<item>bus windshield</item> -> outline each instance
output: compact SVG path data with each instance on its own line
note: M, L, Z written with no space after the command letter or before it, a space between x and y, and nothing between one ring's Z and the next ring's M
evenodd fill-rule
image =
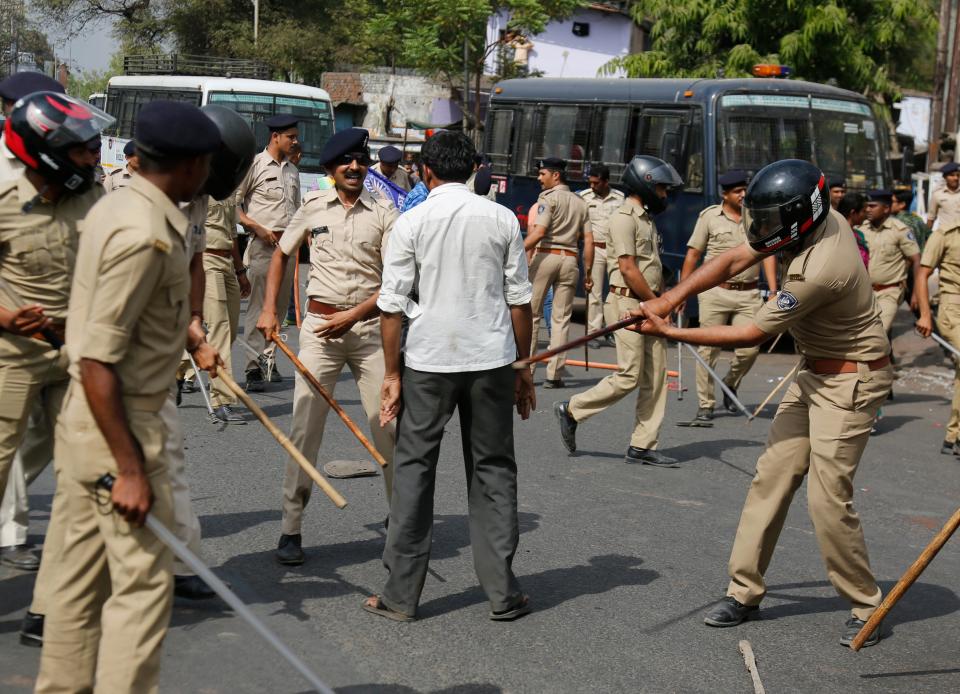
M264 121L277 114L291 114L301 118L298 127L303 156L298 168L304 172L317 172L321 170L320 155L322 148L334 131L333 115L328 103L322 100L300 97L283 96L260 93L219 92L211 91L208 96L208 103L222 105L236 111L252 125L259 150L264 148L269 140L269 131Z
M843 177L850 188L861 189L884 187L884 166L881 131L868 104L840 99L794 95L737 93L724 95L720 100L720 115L717 126L720 155L717 160L718 172L731 169L742 169L754 173L764 166L779 159L794 158L813 161L829 176Z

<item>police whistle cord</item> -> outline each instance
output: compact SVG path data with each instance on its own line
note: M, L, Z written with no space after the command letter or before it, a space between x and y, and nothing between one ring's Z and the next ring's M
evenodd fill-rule
M588 333L583 336L558 347L550 349L527 358L518 360L512 363L512 367L516 370L520 370L534 363L545 361L560 353L573 349L594 339L599 338L644 320L643 315L623 319L594 332Z
M960 525L960 509L958 509L938 533L924 549L917 559L910 567L886 596L879 607L867 621L850 644L851 650L858 651L866 640L880 624L884 618L903 595L917 579Z
M751 418L751 414L739 400L733 392L692 346L687 343L682 343L693 355L700 365L704 367L710 375L719 385L721 389L732 402L746 415L748 419Z
M274 332L270 337L281 351L290 359L294 366L336 413L359 441L381 467L386 467L388 463L339 404L302 362L298 358L282 339L279 333Z
M278 442L301 468L318 486L338 508L343 509L347 504L346 500L337 491L304 456L272 421L250 396L238 385L222 366L218 365L217 370L217 375L223 382L261 422Z
M203 383L202 376L202 371L198 367L192 355L188 352L188 357L195 374L196 383L201 392L210 417L212 421L216 422L216 416L207 390L207 386Z
M285 644L254 614L250 608L183 543L161 522L148 513L145 519L145 524L163 544L196 573L225 602L259 634L291 665L304 676L316 692L323 694L333 694L333 690L325 683ZM113 474L107 473L97 480L96 486L107 491L112 491L115 480Z

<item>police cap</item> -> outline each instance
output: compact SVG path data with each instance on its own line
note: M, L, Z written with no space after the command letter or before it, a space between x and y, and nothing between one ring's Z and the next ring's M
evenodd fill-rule
M124 146L122 151L125 157L129 157L135 154L135 140L129 140Z
M0 95L4 100L15 101L31 93L42 91L49 91L64 94L66 90L61 83L39 72L20 72L0 81Z
M891 190L885 189L876 189L868 192L867 195L868 199L872 202L876 202L888 205L892 203L893 194Z
M266 120L265 123L268 128L271 132L280 132L297 126L299 120L296 116L289 114L278 114Z
M380 162L388 164L397 164L400 160L402 156L401 150L393 146L389 145L379 149L378 156Z
M945 176L951 173L958 172L956 171L960 170L960 166L955 162L949 162L943 166L941 170L941 174Z
M336 132L326 143L320 155L320 162L325 165L335 161L344 155L359 153L368 154L368 130L361 128L348 128L348 129Z
M839 187L841 188L845 188L845 178L837 176L833 176L828 178L828 189L831 189Z
M539 169L544 169L561 172L565 171L566 167L566 161L557 157L548 157L539 160L537 165Z
M134 133L137 147L150 155L161 157L190 157L214 152L220 147L221 141L218 129L203 113L198 107L187 103L160 100L149 102L141 108L136 121Z
M722 189L727 190L740 186L744 186L747 184L748 176L746 171L740 170L731 170L726 172L718 177L718 182Z

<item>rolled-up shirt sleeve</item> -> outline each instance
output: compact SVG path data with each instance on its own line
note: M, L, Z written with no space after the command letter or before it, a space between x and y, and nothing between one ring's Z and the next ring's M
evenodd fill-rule
M532 299L533 288L528 276L528 266L518 222L512 218L510 230L511 237L504 262L504 294L507 304L511 306L519 306L530 303Z
M402 313L412 320L421 314L421 309L409 296L414 284L416 273L416 262L412 231L402 215L395 223L391 232L385 258L381 288L377 303L379 310L388 313Z

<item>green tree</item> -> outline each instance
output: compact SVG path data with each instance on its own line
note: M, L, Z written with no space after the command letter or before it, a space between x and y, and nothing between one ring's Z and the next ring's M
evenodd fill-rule
M630 8L635 21L651 25L652 50L615 59L604 68L607 73L625 72L630 77L712 77L722 74L729 77L749 76L753 64L767 62L790 64L796 77L818 82L833 80L841 87L891 100L902 86L920 86L904 66L921 64L930 57L929 47L936 42L937 15L931 0L639 0Z

